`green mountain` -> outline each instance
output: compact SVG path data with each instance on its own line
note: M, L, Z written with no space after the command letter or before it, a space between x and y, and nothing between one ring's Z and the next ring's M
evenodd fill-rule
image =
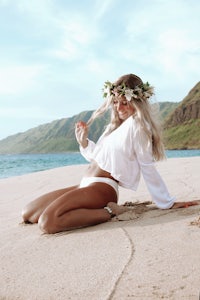
M79 120L86 121L89 119L93 111L86 111L81 113L70 118L65 118L58 120L45 124L39 126L28 130L28 131L10 136L0 141L0 154L7 154L30 153L54 153L59 152L78 151L78 145L76 141L74 133L75 125ZM100 135L105 125L108 120L108 114L105 114L105 116L99 118L91 125L89 137L96 141Z
M174 111L174 109L180 104L176 102L160 102L159 104L161 119L161 120L163 124L172 111Z
M200 82L198 82L190 91L180 104L177 106L175 110L170 113L166 119L164 125L164 139L165 145L167 149L200 149Z
M7 154L30 153L54 153L59 152L78 151L78 145L76 141L74 133L75 123L80 120L87 121L90 117L93 111L86 111L81 113L70 118L65 118L58 120L45 124L39 126L28 130L28 131L10 136L0 141L0 154ZM89 136L92 140L96 141L102 132L109 121L109 111L105 115L99 118L94 121L90 128ZM167 124L168 117L175 109L179 107L179 103L167 102L159 103L160 107L160 115L162 122Z

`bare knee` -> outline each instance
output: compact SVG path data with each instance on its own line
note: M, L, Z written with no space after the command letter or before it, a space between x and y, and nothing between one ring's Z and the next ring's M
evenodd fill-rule
M50 214L44 213L39 217L38 221L38 225L41 231L48 234L56 233L57 232L56 228L54 224L55 223L54 221L54 217L49 215Z
M23 221L25 222L29 221L27 222L33 223L37 223L38 219L37 215L36 217L36 212L31 209L29 203L28 205L24 207L21 213Z

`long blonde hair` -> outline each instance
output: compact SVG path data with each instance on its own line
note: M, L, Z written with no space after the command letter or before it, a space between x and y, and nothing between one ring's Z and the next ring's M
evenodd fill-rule
M157 161L161 160L165 158L165 153L161 135L161 130L160 125L158 121L158 117L155 114L154 107L149 100L149 96L144 96L147 94L144 94L140 97L135 97L137 98L132 97L128 104L133 106L136 113L139 125L139 130L143 129L147 135L150 142L152 142L152 151L154 159ZM119 119L118 114L113 105L113 97L114 97L111 93L107 98L103 105L96 110L88 121L87 124L90 126L95 119L110 109L111 111L110 122L107 127L105 133L109 134L121 125L122 121ZM143 85L142 80L137 76L133 74L129 74L121 76L115 83L112 84L113 89L123 86L133 91L139 89L137 88Z

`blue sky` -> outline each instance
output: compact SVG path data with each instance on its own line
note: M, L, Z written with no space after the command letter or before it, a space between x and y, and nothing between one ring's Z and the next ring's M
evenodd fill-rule
M0 140L8 136L54 120L75 115L82 111L96 109L102 102L102 88L105 80L115 81L122 74L133 73L138 75L145 81L149 81L155 88L157 101L181 101L189 91L200 79L200 37L199 33L200 25L200 0L194 0L85 0L0 0Z

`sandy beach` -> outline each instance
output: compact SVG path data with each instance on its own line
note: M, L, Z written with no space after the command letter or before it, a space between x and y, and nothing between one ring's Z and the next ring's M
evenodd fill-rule
M136 299L145 300L150 299L199 300L200 290L200 205L182 209L162 210L158 209L153 205L141 206L135 215L134 209L139 208L139 203L152 200L142 179L137 192L120 188L120 205L129 202L137 204L130 209L130 213L106 223L82 229L51 235L42 234L37 225L27 225L21 224L21 211L25 204L43 193L79 183L87 165L79 166L69 166L0 180L0 213L1 217L0 238L0 300L127 300ZM200 157L192 157L190 158L172 158L156 165L158 169L168 187L170 194L175 195L178 201L200 200Z

